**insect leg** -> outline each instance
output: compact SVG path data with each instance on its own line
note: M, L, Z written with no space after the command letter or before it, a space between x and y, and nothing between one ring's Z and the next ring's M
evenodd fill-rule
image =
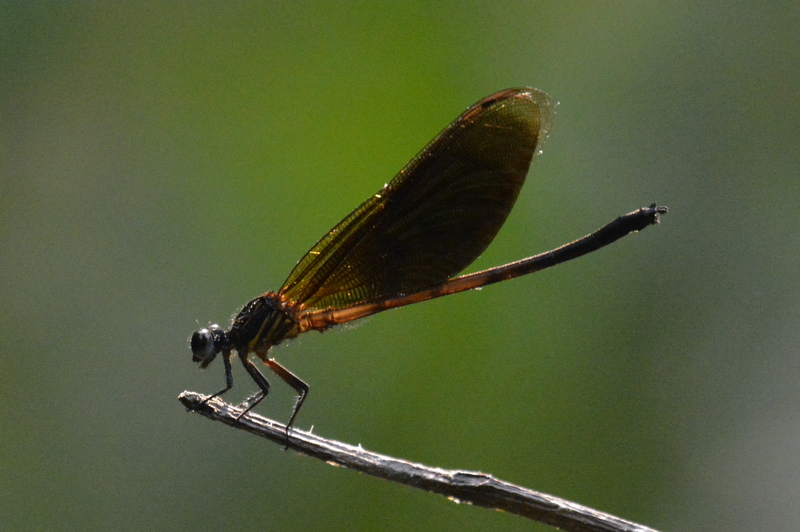
M292 425L294 420L308 393L309 389L308 385L298 377L282 366L273 359L268 359L263 362L278 376L299 394L286 428L287 444L289 430Z
M231 389L233 385L232 369L230 360L231 356L231 351L227 351L223 353L223 361L225 370L226 382L226 387L211 395L201 402L198 406L202 406L209 402L212 399L222 395Z
M248 373L261 390L242 404L247 404L246 408L237 416L237 420L253 408L265 398L269 392L270 386L269 382L254 364L248 359L248 353L240 351L239 354L240 359L245 368Z

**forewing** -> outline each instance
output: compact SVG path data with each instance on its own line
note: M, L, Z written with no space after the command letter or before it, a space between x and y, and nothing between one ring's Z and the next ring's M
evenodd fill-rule
M284 297L302 304L308 309L335 308L391 296L414 293L439 284L463 270L485 250L506 219L523 184L532 159L539 151L554 116L553 105L548 96L534 88L500 91L473 105L445 129L401 170L399 174L379 192L368 199L328 233L299 261L280 291Z

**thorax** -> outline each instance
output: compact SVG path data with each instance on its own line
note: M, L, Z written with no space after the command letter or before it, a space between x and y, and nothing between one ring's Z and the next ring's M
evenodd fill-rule
M233 346L240 352L254 352L264 359L270 348L286 339L294 338L303 331L300 325L299 314L292 304L281 300L275 292L269 292L249 302L241 311L234 320L230 330L230 336Z

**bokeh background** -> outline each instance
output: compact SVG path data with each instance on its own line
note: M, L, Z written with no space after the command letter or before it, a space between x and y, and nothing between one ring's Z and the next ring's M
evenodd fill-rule
M560 102L554 128L503 231L470 271L541 252L581 236L621 214L658 200L672 209L662 224L582 259L533 276L387 313L278 347L273 355L312 385L297 427L428 465L478 470L664 530L796 530L800 525L800 175L800 13L795 2L563 2L321 3L292 2L2 2L0 10L0 530L551 530L514 516L461 504L321 463L185 411L176 399L183 389L214 392L224 384L221 362L202 372L191 362L186 340L199 324L227 323L240 306L264 291L277 289L304 252L344 215L385 183L446 124L479 98L508 86L535 85ZM258 412L283 421L291 410L292 392L278 381ZM238 365L230 400L242 400L255 389Z

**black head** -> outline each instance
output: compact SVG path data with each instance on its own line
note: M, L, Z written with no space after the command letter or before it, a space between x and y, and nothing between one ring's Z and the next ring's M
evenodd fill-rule
M201 369L205 368L213 361L217 354L223 351L229 343L227 333L221 329L218 325L215 324L194 333L191 338L191 349L193 354L192 359L200 364Z

